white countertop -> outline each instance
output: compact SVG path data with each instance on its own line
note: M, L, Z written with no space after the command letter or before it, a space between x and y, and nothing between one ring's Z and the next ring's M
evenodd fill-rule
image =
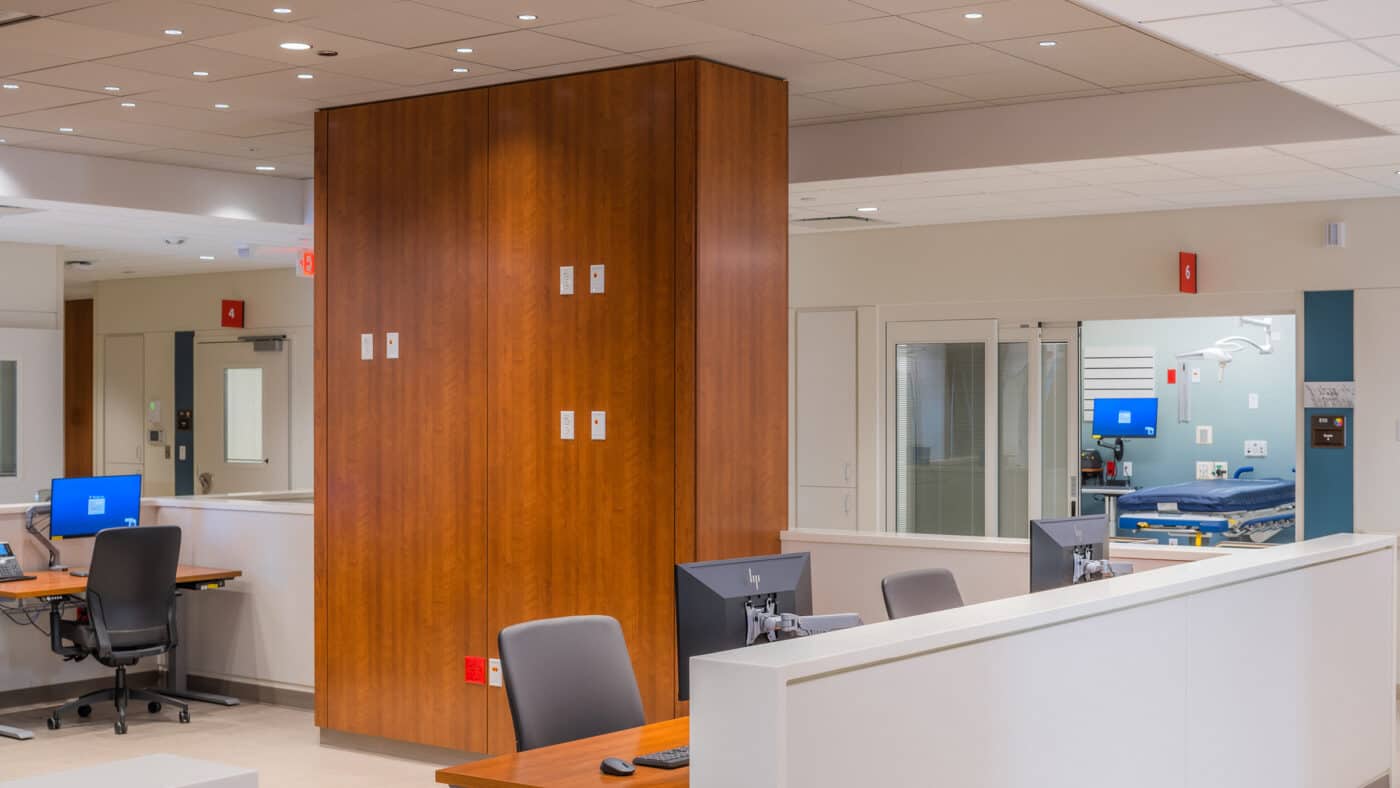
M1366 553L1396 549L1396 537L1387 535L1340 534L1264 550L1234 551L1206 560L1188 562L1137 574L994 601L805 638L787 640L757 648L745 648L694 658L699 661L770 668L784 681L792 681L989 638L1179 597L1211 588L1229 585ZM883 539L901 535L867 534L866 538Z
M1012 538L817 529L790 529L779 533L783 545L818 544L845 544L935 550L957 550L977 552L1028 553L1030 543L1024 538ZM1193 561L1206 557L1231 554L1240 551L1233 548L1217 548L1114 542L1109 550L1114 558L1172 561Z

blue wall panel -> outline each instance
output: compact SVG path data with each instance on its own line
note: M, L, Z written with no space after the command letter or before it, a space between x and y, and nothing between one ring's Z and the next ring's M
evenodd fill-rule
M1305 474L1303 478L1305 531L1308 538L1353 531L1354 514L1353 483L1354 460L1353 445L1357 427L1352 409L1305 409L1309 425L1313 416L1326 413L1346 416L1349 425L1347 445L1342 448L1312 448L1310 430L1303 434ZM1354 328L1354 293L1350 291L1305 292L1304 305L1304 380L1322 382L1354 381L1353 335Z

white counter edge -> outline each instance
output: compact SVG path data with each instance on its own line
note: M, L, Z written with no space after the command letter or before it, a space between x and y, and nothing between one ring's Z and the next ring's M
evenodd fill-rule
M314 503L293 501L253 500L236 498L168 497L144 499L142 503L162 509L206 510L274 514L286 514L310 516L314 515Z
M1254 551L1233 551L1210 560L1187 562L1139 574L989 602L931 614L875 624L811 638L789 640L756 649L741 649L695 658L695 660L766 669L782 681L790 682L888 660L904 659L917 654L1139 606L1371 552L1396 549L1395 535L1339 534L1305 542Z
M975 552L1026 553L1028 549L1028 539L976 536L940 535L817 529L793 529L780 532L780 539L784 545L815 544L835 544L934 550L951 550ZM1243 552L1237 549L1143 544L1114 543L1110 551L1113 558L1176 561L1193 561L1202 558Z

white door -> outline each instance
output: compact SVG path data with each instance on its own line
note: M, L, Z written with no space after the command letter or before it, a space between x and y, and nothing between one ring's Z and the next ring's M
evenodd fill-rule
M857 520L855 504L857 476L857 312L852 310L804 311L796 314L795 458L797 482L797 526L803 528L855 528Z
M145 422L144 399L144 337L140 335L112 335L104 339L102 387L102 473L111 475L144 473Z
M287 341L275 342L276 349L257 350L254 343L235 340L197 341L194 360L195 378L194 441L196 492L200 494L288 490L290 482L289 375Z
M1002 329L999 334L997 403L998 489L998 536L1027 537L1029 520L1045 517L1068 517L1077 512L1078 477L1077 404L1077 327L1026 326Z

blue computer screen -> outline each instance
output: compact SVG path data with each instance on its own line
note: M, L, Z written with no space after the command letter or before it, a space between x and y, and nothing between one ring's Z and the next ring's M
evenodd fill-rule
M87 478L62 478L52 480L50 537L67 538L93 536L103 529L136 526L139 522L141 487L141 475L125 475Z
M1094 400L1093 415L1093 434L1105 438L1155 438L1157 432L1158 410L1158 398L1101 398Z

